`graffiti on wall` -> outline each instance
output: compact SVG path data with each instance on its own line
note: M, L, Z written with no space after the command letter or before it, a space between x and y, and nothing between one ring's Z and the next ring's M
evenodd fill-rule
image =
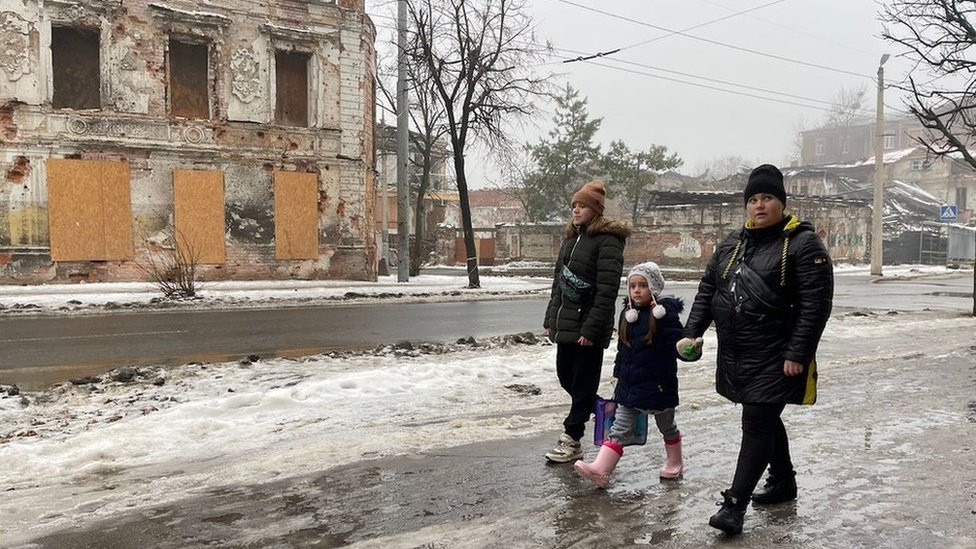
M667 247L663 251L664 256L669 258L696 259L702 257L702 250L701 243L696 239L687 235L682 235L681 240L675 245Z
M831 234L828 238L828 244L830 247L853 246L859 246L864 243L864 239L863 235L855 233L847 233L845 234Z

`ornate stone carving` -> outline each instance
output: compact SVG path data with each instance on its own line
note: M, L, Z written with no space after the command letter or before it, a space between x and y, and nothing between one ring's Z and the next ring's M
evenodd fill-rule
M62 12L63 16L69 21L82 21L94 16L93 14L83 6L79 4L75 4L65 8Z
M182 131L183 139L187 142L195 144L202 142L206 137L206 132L201 126L188 126Z
M80 118L70 118L67 123L66 126L69 132L80 135L89 132L89 126L88 122L84 119Z
M22 75L29 74L30 70L28 53L30 45L29 40L29 23L14 12L6 11L0 13L0 66L9 81L18 81Z
M123 10L122 0L84 0L83 2L75 0L46 0L44 3L49 5L49 13L53 21L89 25L98 25L103 17L111 17Z
M261 90L259 74L260 70L259 63L253 49L249 47L238 48L232 55L231 62L231 69L233 77L232 88L232 94L244 103L250 103L261 95Z

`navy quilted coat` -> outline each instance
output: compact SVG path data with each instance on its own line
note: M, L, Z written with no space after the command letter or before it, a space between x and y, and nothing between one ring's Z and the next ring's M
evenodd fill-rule
M682 326L678 317L683 308L683 301L673 297L660 297L657 302L666 309L666 315L657 321L658 325L654 339L651 343L644 342L651 319L650 307L646 306L637 308L639 314L637 322L627 324L629 347L618 341L614 370L614 376L618 379L613 400L630 407L652 410L661 410L678 406L678 390L676 342L682 337Z

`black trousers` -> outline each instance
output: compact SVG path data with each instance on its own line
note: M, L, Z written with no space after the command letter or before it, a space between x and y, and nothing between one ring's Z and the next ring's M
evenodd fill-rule
M790 454L788 437L781 416L786 404L742 404L742 440L731 491L734 496L741 498L750 497L768 465L772 476L781 477L794 473Z
M558 380L561 386L571 397L571 407L564 421L564 432L575 440L580 440L584 433L585 425L593 412L601 373L604 349L600 345L582 346L575 343L563 343L557 345L556 367Z

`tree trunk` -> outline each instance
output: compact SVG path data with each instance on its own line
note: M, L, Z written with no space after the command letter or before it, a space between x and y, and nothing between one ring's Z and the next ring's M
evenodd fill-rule
M410 276L419 276L423 257L425 233L425 211L424 198L429 187L431 167L430 156L428 153L423 161L422 174L417 194L416 203L414 211L415 217L414 223L415 227L415 237L411 249Z
M468 288L480 288L480 281L475 243L470 210L468 191L465 174L463 152L459 152L461 148L454 144L454 156L455 172L461 212L463 233L466 253L466 265L469 282Z

